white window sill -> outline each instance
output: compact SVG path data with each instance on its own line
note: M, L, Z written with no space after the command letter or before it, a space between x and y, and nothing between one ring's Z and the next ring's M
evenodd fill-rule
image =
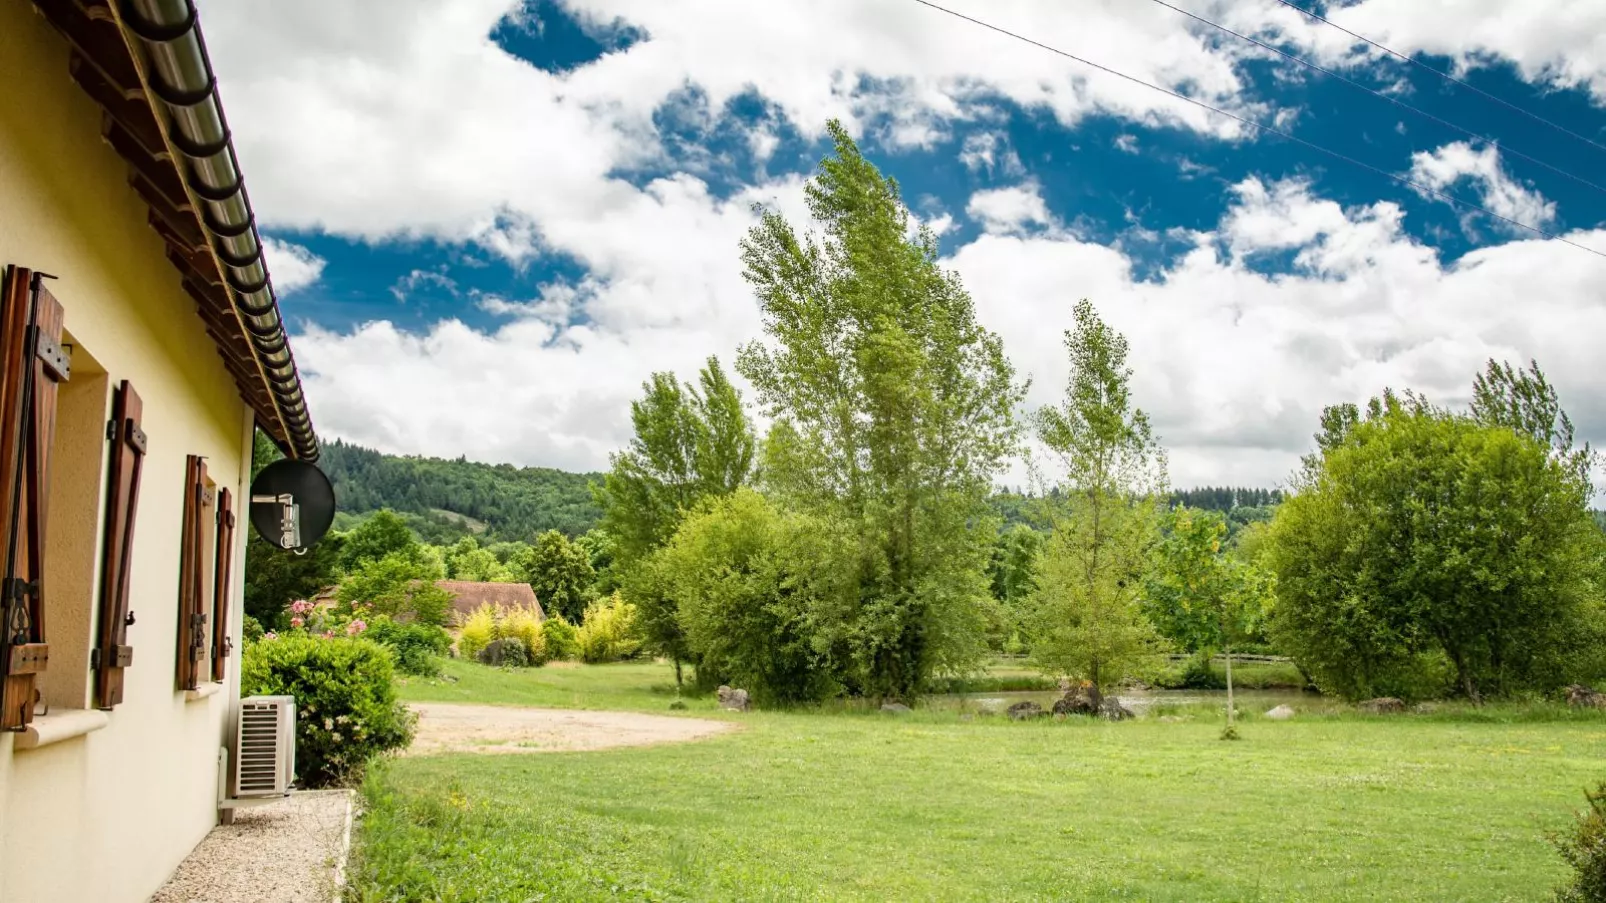
M65 709L46 715L36 715L16 739L14 745L15 750L32 749L83 736L106 727L110 720L107 712L96 710L79 710Z
M208 683L202 685L197 689L185 691L185 698L186 702L196 701L207 698L214 695L220 691L224 685L220 683Z

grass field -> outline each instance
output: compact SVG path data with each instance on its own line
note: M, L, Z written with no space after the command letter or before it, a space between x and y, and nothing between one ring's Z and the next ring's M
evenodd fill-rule
M1247 718L1240 743L1217 741L1216 708L1175 723L1012 722L927 711L899 717L838 712L718 714L707 698L690 700L691 714L739 719L744 730L700 743L601 752L401 759L377 770L369 781L353 879L358 900L1417 900L1544 900L1564 872L1545 835L1566 825L1586 786L1606 776L1606 717L1532 708L1442 709L1432 716L1309 715L1284 723ZM402 689L407 699L666 711L673 677L668 666L641 664L506 672L453 662L453 682L412 681Z

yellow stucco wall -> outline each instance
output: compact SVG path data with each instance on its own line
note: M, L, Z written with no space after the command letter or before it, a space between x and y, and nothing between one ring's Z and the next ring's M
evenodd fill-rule
M0 261L56 274L51 289L63 304L71 338L104 370L106 387L129 378L144 400L144 427L149 439L136 525L130 606L138 618L127 634L136 659L126 674L125 699L102 730L36 749L14 749L14 734L0 735L0 899L9 903L145 900L214 824L217 759L238 693L238 656L230 662L228 683L212 697L188 702L175 688L179 552L185 456L205 455L212 478L240 498L248 465L250 417L146 218L147 210L128 186L125 165L100 138L100 111L68 77L68 46L26 0L0 0ZM59 580L48 610L63 613L50 623L53 672L45 684L57 707L86 692L87 634L99 579ZM239 648L244 529L236 543L230 624ZM99 556L81 545L60 551L75 569ZM103 507L104 490L76 494ZM76 473L94 472L94 457L74 464ZM89 513L54 514L82 524Z

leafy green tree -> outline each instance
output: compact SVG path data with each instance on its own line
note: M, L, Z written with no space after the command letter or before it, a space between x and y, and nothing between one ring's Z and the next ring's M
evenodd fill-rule
M540 602L549 613L559 615L573 623L578 623L583 619L594 574L586 553L556 530L550 530L538 536L528 556L514 565L519 577L532 586Z
M684 517L702 500L727 495L753 479L756 438L739 393L713 356L699 373L698 387L683 384L670 373L656 373L643 385L644 397L631 405L635 434L628 449L612 457L612 466L596 496L603 513L602 540L592 545L606 550L611 566L602 583L620 586L635 609L637 623L651 651L670 657L675 663L678 686L687 649L674 602L666 596L651 564L651 555L670 538Z
M1064 337L1072 366L1065 399L1059 406L1040 409L1035 416L1038 440L1064 472L1059 504L1050 506L1054 528L1042 555L1033 607L1032 655L1041 670L1089 681L1092 699L1099 704L1104 690L1142 665L1162 644L1141 608L1141 590L1148 556L1158 537L1157 493L1164 489L1164 454L1154 439L1147 415L1131 404L1127 340L1103 322L1085 299L1074 307L1075 327Z
M393 619L441 626L447 623L452 595L436 587L435 581L441 578L441 572L405 551L396 551L376 560L367 560L347 575L338 588L336 596L338 602L349 607L361 604L369 606L375 614L385 615Z
M451 573L452 579L467 581L504 583L516 581L511 570L496 559L495 555L487 549L474 549L458 557L452 562Z
M743 274L757 295L768 340L743 347L737 364L775 423L764 451L765 483L786 506L833 522L848 523L864 539L854 571L860 603L836 629L861 691L899 698L917 695L935 673L972 668L984 651L982 620L987 601L986 570L994 528L987 503L993 481L1017 445L1016 407L1024 395L998 337L977 323L973 302L955 274L941 270L936 238L927 228L916 231L896 185L865 159L839 122L828 126L835 148L806 188L807 207L820 233L800 236L780 213L767 211L742 242Z
M599 596L611 594L619 588L619 576L616 570L616 545L612 535L602 528L594 528L574 540L575 544L586 554L596 576L594 587L595 594Z
M1227 685L1227 735L1233 735L1233 711L1232 649L1256 632L1272 601L1272 583L1268 574L1252 564L1227 555L1225 546L1226 520L1221 515L1178 506L1166 514L1164 536L1155 551L1145 593L1144 609L1160 633L1180 647L1199 654L1207 664L1215 651L1225 652Z
M757 492L743 489L710 502L684 522L669 544L654 556L654 572L666 594L676 602L687 646L698 665L700 682L729 681L748 689L762 702L792 703L824 698L837 690L811 622L821 609L831 607L814 596L819 589L838 590L846 584L839 570L819 567L822 547L831 544L830 532L806 516L783 514Z
M1589 484L1575 466L1535 435L1435 408L1417 396L1385 394L1338 432L1324 428L1319 452L1298 479L1297 493L1279 508L1264 554L1278 581L1278 604L1271 623L1277 640L1325 690L1353 698L1375 695L1425 695L1440 691L1447 678L1470 700L1526 689L1549 689L1573 677L1599 642L1601 537L1588 510Z
M474 537L464 537L443 553L443 561L446 578L454 580L481 582L512 582L516 580L512 568L504 564L491 549L481 548ZM514 555L529 547L523 544L502 543L497 545L510 547Z
M1028 601L1035 590L1038 562L1044 542L1044 534L1023 523L1017 523L1000 531L993 547L989 571L993 597L998 603L995 647L1012 654L1022 648L1019 633L1021 619Z
M420 544L407 525L404 519L394 512L387 509L376 512L347 535L341 558L342 567L349 573L360 568L366 563L384 558L395 552L417 558Z
M292 601L313 598L339 582L339 563L343 538L331 533L301 556L288 552L257 536L253 531L248 541L244 588L245 613L270 629L283 628L285 610Z
M669 372L654 373L643 385L644 397L630 406L635 434L626 450L611 457L611 468L597 492L597 500L603 511L602 528L608 532L618 561L627 569L666 541L692 506L705 496L727 494L752 479L756 438L738 392L713 356L699 373L699 388L684 384Z
M1572 468L1588 483L1595 456L1587 443L1578 448L1574 448L1574 428L1570 418L1561 407L1558 394L1540 369L1536 361L1531 360L1528 369L1516 370L1508 363L1498 363L1490 359L1484 372L1475 377L1471 407L1473 418L1486 425L1506 427L1550 447L1558 458Z

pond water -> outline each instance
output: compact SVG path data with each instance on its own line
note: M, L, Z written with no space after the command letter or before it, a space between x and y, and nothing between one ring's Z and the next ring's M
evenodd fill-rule
M933 709L967 712L1002 712L1010 706L1022 701L1036 702L1047 711L1062 694L1058 691L1022 691L1018 692L986 692L930 696L925 701L926 706ZM1225 690L1140 690L1122 689L1115 694L1123 705L1137 715L1143 715L1156 706L1218 707L1224 709L1227 695ZM1246 689L1233 691L1236 710L1261 713L1284 703L1304 710L1323 705L1328 701L1318 694L1286 689L1269 690Z

